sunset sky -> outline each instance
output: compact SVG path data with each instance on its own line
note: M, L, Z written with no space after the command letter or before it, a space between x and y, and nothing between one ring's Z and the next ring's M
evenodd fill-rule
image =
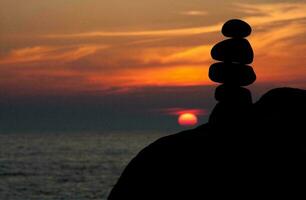
M232 18L239 18L248 22L253 28L252 35L248 38L255 52L254 66L258 79L251 87L255 100L270 88L284 86L306 88L306 0L246 0L242 1L208 0L55 0L0 0L0 131L63 131L76 130L80 131L93 130L180 130L174 112L191 109L198 114L201 123L205 123L209 113L216 103L213 97L215 84L208 79L208 70L213 61L210 56L210 51L213 45L224 39L220 31L223 23Z

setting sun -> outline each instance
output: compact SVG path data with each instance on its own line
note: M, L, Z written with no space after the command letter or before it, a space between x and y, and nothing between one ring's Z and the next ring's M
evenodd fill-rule
M183 113L185 114L181 114L178 119L178 123L182 126L192 126L196 125L198 121L197 116L191 113Z

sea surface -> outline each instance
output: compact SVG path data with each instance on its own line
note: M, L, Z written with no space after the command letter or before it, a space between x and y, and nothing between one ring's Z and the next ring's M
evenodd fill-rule
M106 199L112 187L116 182L126 165L142 148L156 140L156 139L165 135L161 133L82 133L50 133L46 134L32 133L0 134L0 199L7 200L27 200L38 199L42 200L65 199L81 200L94 199Z

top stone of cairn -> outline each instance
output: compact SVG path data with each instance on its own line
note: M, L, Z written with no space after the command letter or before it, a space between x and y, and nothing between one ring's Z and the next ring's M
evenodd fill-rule
M237 19L231 19L224 24L222 28L222 34L227 37L238 38L242 38L246 37L250 35L252 31L251 26L247 23L241 20Z

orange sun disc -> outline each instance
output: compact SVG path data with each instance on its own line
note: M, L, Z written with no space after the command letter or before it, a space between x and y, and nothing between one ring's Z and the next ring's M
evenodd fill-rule
M198 122L197 116L191 113L183 113L185 114L181 114L178 119L178 123L182 126L193 126L197 124Z

